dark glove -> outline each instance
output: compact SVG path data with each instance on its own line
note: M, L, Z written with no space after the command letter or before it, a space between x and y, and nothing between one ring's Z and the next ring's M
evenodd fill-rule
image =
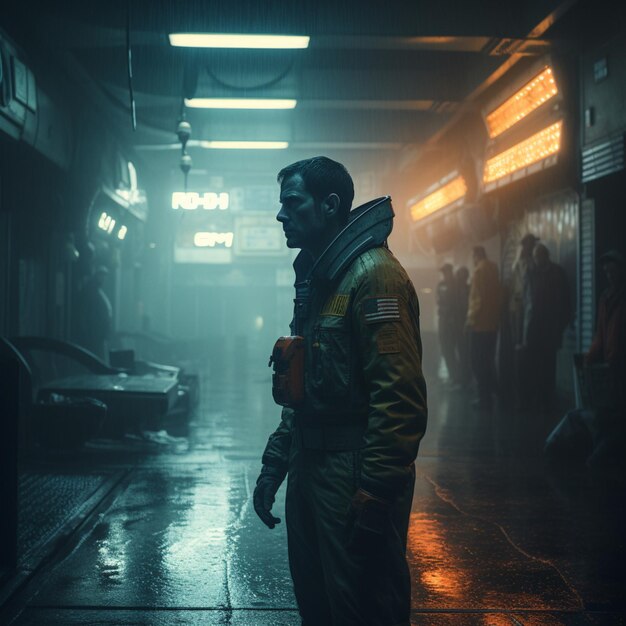
M255 511L261 520L268 528L273 529L276 524L280 523L280 518L274 517L271 513L272 506L275 500L275 496L277 491L285 477L285 472L271 466L264 465L257 480L253 496L253 502Z
M367 552L381 545L384 541L390 522L391 503L359 488L352 499L347 518L348 546L355 550Z

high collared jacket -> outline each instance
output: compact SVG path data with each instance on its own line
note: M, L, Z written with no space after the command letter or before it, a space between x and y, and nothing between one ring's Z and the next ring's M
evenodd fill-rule
M291 447L301 426L320 424L328 428L361 425L364 433L361 455L360 482L363 489L390 499L403 488L413 471L413 465L427 422L426 387L421 367L422 351L419 324L419 304L414 288L405 270L386 247L377 247L363 253L355 259L335 285L313 289L310 312L304 327L305 347L305 403L296 409L284 409L280 425L270 437L263 456L263 463L287 471Z

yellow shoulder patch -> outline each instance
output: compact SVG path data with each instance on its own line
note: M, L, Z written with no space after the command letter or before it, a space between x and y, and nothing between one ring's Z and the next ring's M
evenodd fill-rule
M349 294L336 294L327 301L321 313L322 316L329 316L344 317L347 311L349 302Z

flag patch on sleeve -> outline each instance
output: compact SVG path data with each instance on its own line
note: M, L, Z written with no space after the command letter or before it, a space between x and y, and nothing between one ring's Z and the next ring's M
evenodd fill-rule
M400 320L400 316L399 301L397 296L385 296L383 297L371 297L366 299L363 304L363 311L366 324Z

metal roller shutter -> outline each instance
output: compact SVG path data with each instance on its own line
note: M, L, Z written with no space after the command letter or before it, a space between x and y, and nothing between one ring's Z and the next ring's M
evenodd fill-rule
M593 338L595 314L594 267L595 251L595 207L594 200L589 199L582 202L580 214L580 229L579 280L580 285L579 294L579 350L585 352L589 347Z

